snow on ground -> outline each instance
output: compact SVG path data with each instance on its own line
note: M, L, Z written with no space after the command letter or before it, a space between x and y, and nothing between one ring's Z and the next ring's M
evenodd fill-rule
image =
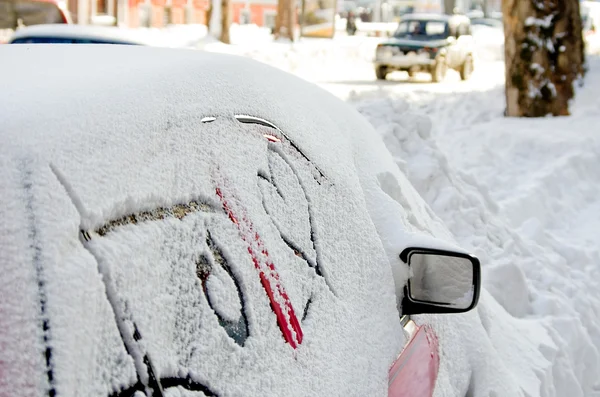
M400 168L451 233L439 226L438 234L474 251L482 260L485 289L477 312L459 316L426 316L424 320L433 323L442 339L442 365L436 393L441 396L600 396L600 390L600 327L597 320L600 309L599 269L600 261L600 167L600 139L593 126L597 124L600 107L596 94L600 84L600 61L592 59L585 87L578 92L571 117L558 119L518 120L504 118L503 68L501 44L499 32L484 28L475 32L480 50L477 73L466 84L450 74L447 84L426 84L426 75L409 82L401 73L391 77L393 81L375 82L368 61L377 39L347 37L321 42L305 40L295 44L262 44L252 49L235 49L239 53L270 63L314 81L341 98L350 100L380 133Z
M597 166L600 156L600 138L591 126L598 122L598 102L593 98L600 83L600 62L593 59L585 88L579 91L572 117L559 119L525 120L505 119L502 115L504 103L502 87L476 92L424 95L409 106L402 92L379 99L355 100L358 109L380 132L390 150L413 184L462 245L475 251L484 264L484 286L496 302L484 298L478 310L482 320L494 328L500 319L505 332L515 334L498 347L498 353L513 350L515 343L533 333L532 346L539 351L522 357L521 366L509 366L520 386L529 367L537 375L538 386L530 379L525 390L529 396L600 396L600 386L597 375L600 368L600 328L597 321L600 304L600 291L598 287L600 256L600 238L595 232L600 226L600 170ZM500 336L488 333L493 344Z

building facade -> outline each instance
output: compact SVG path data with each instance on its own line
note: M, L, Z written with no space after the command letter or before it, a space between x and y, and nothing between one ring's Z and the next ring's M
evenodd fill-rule
M67 0L67 5L74 23L87 24L113 25L131 27L151 27L160 28L170 24L207 24L210 0ZM277 12L277 0L232 0L231 5L232 23L243 24L255 24L259 26L273 28L275 24L275 19Z

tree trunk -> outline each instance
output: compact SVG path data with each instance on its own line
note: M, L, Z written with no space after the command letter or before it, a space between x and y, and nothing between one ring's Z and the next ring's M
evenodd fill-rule
M454 13L454 9L456 5L456 1L454 0L444 0L444 10L445 14L450 15L451 15Z
M504 17L505 45L506 98L506 115L512 117L543 117L550 114L556 116L569 115L568 104L574 95L573 83L584 74L584 53L581 20L579 8L579 0L503 0L502 7Z
M274 36L276 39L282 37L287 37L290 41L294 41L295 15L295 1L289 0L278 0L278 5L276 18L275 25Z
M212 16L213 12L213 8L212 1L209 1L209 5L205 12L205 18L207 29L210 30Z
M293 43L294 37L296 17L296 0L287 0L287 25L286 23L288 37Z
M229 28L231 25L231 4L229 0L221 0L221 41L226 44L231 44L231 40L229 36Z
M277 12L275 20L275 25L273 34L275 39L278 39L280 36L283 24L283 19L285 3L285 0L278 0L277 5Z
M230 0L221 0L221 32L220 41L227 44L231 44L230 38L231 12L231 5Z

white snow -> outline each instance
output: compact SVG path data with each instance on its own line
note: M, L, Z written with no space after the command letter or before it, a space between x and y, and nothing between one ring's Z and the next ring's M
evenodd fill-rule
M482 262L484 287L477 310L458 316L417 315L416 322L431 324L440 338L441 360L435 396L504 397L600 397L600 236L600 137L595 129L599 121L600 60L592 58L584 87L578 90L570 118L504 119L503 69L501 31L482 28L476 35L479 56L474 77L463 83L452 73L444 84L424 84L424 75L407 84L401 74L386 82L375 82L370 63L378 38L341 37L332 41L304 39L297 43L274 42L259 28L234 27L237 43L231 47L205 39L204 50L246 55L311 80L355 106L379 133L380 140L364 120L351 116L331 100L314 101L321 93L270 70L248 63L244 70L261 81L248 80L225 58L220 58L210 84L198 79L187 55L176 55L179 80L159 80L161 65L143 66L143 52L121 54L136 67L126 77L140 85L133 92L109 79L104 68L87 59L63 57L105 78L93 82L76 75L46 81L40 86L60 92L62 80L74 83L79 102L38 92L36 87L7 81L49 127L35 130L30 111L22 111L11 96L0 97L0 125L9 130L30 129L26 137L16 136L1 151L2 191L14 192L2 209L0 263L13 266L0 275L0 293L31 303L36 274L15 271L19 263L30 263L38 243L50 277L60 281L75 273L68 291L58 290L59 282L48 282L48 311L67 332L52 334L55 347L80 358L57 355L57 375L69 374L69 385L80 394L99 392L130 382L141 357L125 353L102 285L111 285L108 296L128 301L121 314L131 328L131 312L145 334L137 349L163 360L158 371L171 377L191 365L197 379L225 393L252 395L386 395L388 367L404 342L394 315L392 273L396 285L403 285L410 274L396 254L414 241L428 245L427 235L475 253ZM183 219L127 225L101 238L94 235L86 251L76 237L79 228L94 229L107 221L135 212L201 198L217 209L209 172L198 159L200 155L218 159L240 190L257 193L243 196L266 241L277 241L269 249L297 315L311 296L313 309L302 323L305 340L293 356L282 338L260 285L249 280L256 276L245 245L236 240L239 232L223 214L196 213ZM204 225L216 230L213 236L227 258L235 258L240 290L253 302L247 313L250 335L242 349L219 327L197 285L189 277L206 238ZM0 346L12 346L22 330L19 361L36 373L46 368L39 358L40 334L27 320L39 318L38 307L0 303ZM267 118L295 140L328 177L325 186L315 183L315 171L298 159L285 160L294 153L264 142L262 127L233 127L252 135L224 134L235 122L225 114L249 114ZM43 225L59 225L19 251L4 248L23 243L26 220L13 215L24 211L38 216ZM124 130L115 131L108 122L81 116L94 102L84 94L93 88L106 103L98 112L112 116L111 122L136 119ZM28 171L36 181L52 181L38 188L32 210L22 208L18 189ZM0 371L0 389L21 385L32 393L47 386L28 383L36 377L7 367L11 385ZM109 364L113 371L88 384L93 367L77 372L70 366L83 358ZM184 127L195 121L211 151ZM306 236L311 217L336 221L311 224L318 238L313 242ZM222 308L222 315L230 320L243 311L237 305ZM56 141L42 148L32 146L31 139L51 136ZM168 396L192 396L186 389L170 387ZM228 283L228 300L238 288L225 278L211 281ZM71 310L58 310L66 301L82 303ZM36 159L23 170L15 165L31 156ZM167 89L174 94L167 101L154 92ZM41 210L49 202L56 203L56 214ZM85 132L68 138L64 133L72 127ZM258 170L267 177L259 181L247 169ZM97 147L110 154L110 161L95 154ZM173 266L168 258L179 256L184 266ZM64 258L64 269L52 264L55 257ZM283 242L283 238L294 240L298 253ZM280 94L284 85L288 94L309 91L309 95ZM194 96L182 87L194 83ZM52 162L55 177L43 165ZM323 264L319 276L312 261ZM281 98L274 104L262 98ZM75 321L82 329L66 327ZM85 300L75 291L86 290ZM178 121L168 117L178 111Z
M539 18L532 17L528 17L525 21L525 26L534 26L538 27L549 28L551 25L555 15L551 14L550 14L541 19Z

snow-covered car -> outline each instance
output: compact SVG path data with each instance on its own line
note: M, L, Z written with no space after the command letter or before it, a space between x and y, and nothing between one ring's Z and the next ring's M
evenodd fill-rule
M471 34L471 27L469 18L461 15L411 14L404 17L392 37L377 46L374 62L375 73L378 80L385 80L388 74L395 71L405 71L411 76L421 71L430 73L434 82L439 82L445 79L447 69L454 69L459 72L462 80L467 80L471 75L474 69L474 40Z
M404 227L384 232L390 224L405 225L404 214L386 211L400 171L368 122L347 104L307 82L252 60L203 52L132 46L21 45L0 47L0 193L0 395L23 396L431 396L439 367L438 341L430 326L409 317L421 313L460 313L474 309L480 294L479 260L464 251ZM406 206L412 196L408 190L403 193ZM407 283L401 274L413 274Z

